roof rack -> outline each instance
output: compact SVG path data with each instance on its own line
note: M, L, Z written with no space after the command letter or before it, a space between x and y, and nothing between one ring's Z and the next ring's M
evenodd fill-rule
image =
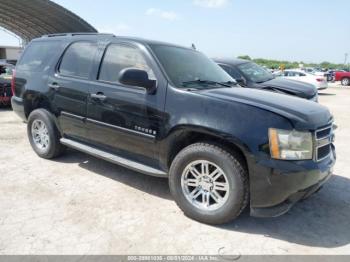
M68 36L72 36L89 35L100 35L111 36L115 36L114 34L102 33L90 33L79 32L75 33L59 33L43 35L42 37L53 37Z

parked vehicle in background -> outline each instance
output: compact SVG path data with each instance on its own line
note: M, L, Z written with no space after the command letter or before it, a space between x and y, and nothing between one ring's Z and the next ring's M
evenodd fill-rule
M11 103L12 92L11 89L11 85L13 74L14 67L12 64L8 64L0 63L0 106L9 106Z
M313 85L292 80L282 79L276 79L272 73L266 70L262 67L253 62L241 59L213 59L217 63L232 77L243 87L258 89L276 92L295 96L317 102L318 100L318 93L316 87Z
M326 71L328 70L323 70L320 68L313 68L307 67L309 68L305 68L299 69L302 71L306 73L307 73L318 76L325 76L325 78L327 73Z
M332 82L335 81L334 75L336 71L337 70L330 70L326 73L325 77L326 76L328 82Z
M301 70L297 69L292 69L294 70L286 70L277 72L274 74L276 77L280 77L284 78L291 79L302 82L311 84L317 87L318 90L323 90L328 88L328 83L325 77L324 76L320 76L309 73L307 73Z
M41 158L52 159L62 154L67 146L145 174L168 178L170 190L176 202L186 215L199 221L211 224L219 224L228 222L235 218L250 204L251 214L257 216L276 216L287 212L296 202L313 194L330 178L335 161L335 150L333 144L333 117L327 108L316 103L290 96L258 90L238 87L233 79L214 62L196 50L155 41L98 34L70 34L58 36L48 36L34 40L26 48L17 66L14 84L15 95L12 99L14 111L27 122L28 138L33 149Z
M350 72L339 72L339 71L334 73L334 80L337 81L341 81L341 84L344 86L349 86L350 84Z

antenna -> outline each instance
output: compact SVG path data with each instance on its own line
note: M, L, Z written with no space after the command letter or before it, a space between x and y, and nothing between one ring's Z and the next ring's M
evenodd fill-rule
M197 50L197 49L194 43L192 43L192 49Z

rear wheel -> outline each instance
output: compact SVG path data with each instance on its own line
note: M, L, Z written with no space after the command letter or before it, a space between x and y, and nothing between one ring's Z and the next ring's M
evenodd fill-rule
M37 109L30 114L28 121L27 131L29 140L32 147L35 152L41 157L47 159L51 159L61 155L65 148L60 142L60 134L55 123L51 114L47 110L43 109Z
M226 223L239 216L248 203L248 184L247 173L238 158L219 147L211 144L199 143L190 146L181 151L174 160L171 166L169 176L169 183L171 192L174 197L177 204L187 216L204 223L213 224L221 224Z
M349 86L350 84L350 78L344 78L341 80L341 84L344 86Z

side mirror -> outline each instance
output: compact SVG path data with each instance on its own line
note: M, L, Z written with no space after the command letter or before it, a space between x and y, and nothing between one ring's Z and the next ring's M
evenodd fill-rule
M150 80L147 72L143 70L132 68L127 68L123 70L122 70L119 75L119 82L122 84L132 86L142 87L146 89L148 93L152 93L155 91L156 87L156 80Z

